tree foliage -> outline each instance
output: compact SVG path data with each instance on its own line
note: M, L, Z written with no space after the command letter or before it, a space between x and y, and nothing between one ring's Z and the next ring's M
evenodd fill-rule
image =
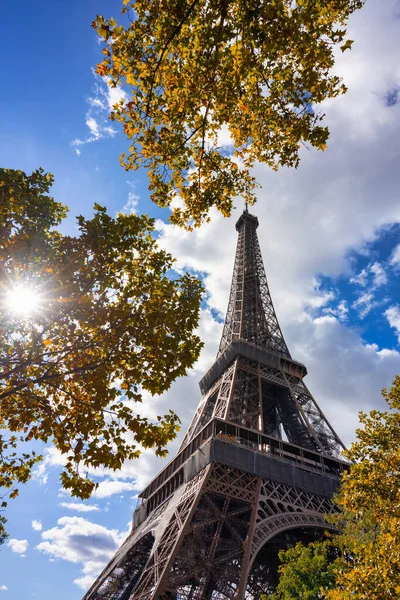
M361 412L360 417L361 428L357 429L357 439L347 453L347 457L354 462L349 472L344 475L340 492L336 500L342 514L338 519L345 523L343 533L337 536L336 543L341 550L341 559L337 567L337 587L325 596L330 600L361 600L372 598L376 600L391 600L400 598L400 377L397 375L390 390L384 389L382 394L389 407L388 411L373 410L368 414Z
M140 447L155 448L157 455L166 455L165 445L177 434L179 419L172 411L152 422L138 414L137 404L142 401L143 390L157 395L165 391L177 377L182 376L198 357L202 342L192 331L197 326L202 289L199 281L188 274L177 276L173 271L173 258L158 247L153 232L153 221L146 216L118 214L116 218L109 216L104 208L96 205L93 219L78 218L79 235L75 237L63 235L55 229L66 215L66 208L47 195L54 178L40 169L28 176L21 171L0 169L0 329L0 430L0 487L8 491L12 497L18 494L17 484L28 481L34 464L41 458L32 451L23 451L27 442L50 442L66 457L66 465L61 477L63 486L81 498L89 497L95 483L86 477L85 470L99 466L118 470L125 460L139 457ZM10 305L10 298L19 291L27 296L34 291L38 300L37 310L21 316Z
M324 541L318 542L306 547L301 544L280 554L282 563L280 567L281 579L272 600L318 599L337 600L392 600L400 598L400 377L397 375L390 390L383 389L382 393L389 406L389 411L374 410L369 413L360 413L361 426L357 431L357 439L346 453L347 457L352 463L351 468L344 474L340 490L335 499L339 511L336 515L327 517L331 524L341 529L339 533Z
M123 99L115 105L109 118L121 122L131 144L128 153L121 156L122 165L128 170L145 166L148 170L152 200L161 206L169 206L177 195L184 207L174 204L171 221L188 227L201 224L213 205L225 215L230 215L233 196L238 195L253 203L255 182L249 171L255 161L262 161L274 169L281 165L298 167L300 144L305 143L322 150L327 146L328 130L322 123L324 115L314 106L347 91L339 77L330 73L334 63L334 49L338 44L343 51L351 47L352 41L346 38L346 24L349 16L364 4L364 0L205 0L124 0L123 12L127 12L131 23L126 27L98 16L93 25L106 43L103 62L97 65L97 71L112 86L127 84L132 90L132 98L124 104ZM229 135L235 152L229 154L220 133Z
M293 547L279 553L281 564L279 568L280 576L279 583L274 593L270 596L271 600L318 600L324 597L323 592L331 589L335 586L336 578L334 560L336 558L337 552L329 539L312 543L306 546L300 543Z

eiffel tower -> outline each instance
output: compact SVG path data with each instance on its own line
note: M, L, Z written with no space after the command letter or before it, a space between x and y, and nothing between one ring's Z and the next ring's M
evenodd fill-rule
M177 454L147 486L140 494L141 505L135 510L131 534L85 596L83 600L136 600L259 599L261 594L271 592L277 584L278 551L299 541L308 542L320 537L328 527L323 515L334 511L331 499L347 463L339 459L343 445L304 383L307 367L292 359L283 337L272 302L257 236L258 219L247 211L247 207L236 223L238 238L228 309L216 361L200 381L201 401Z

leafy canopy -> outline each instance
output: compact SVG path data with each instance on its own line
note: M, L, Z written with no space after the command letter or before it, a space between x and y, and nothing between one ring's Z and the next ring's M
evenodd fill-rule
M354 462L349 472L345 474L337 502L343 514L339 517L345 524L343 532L334 541L341 550L341 560L337 567L337 587L325 595L328 600L363 600L369 598L376 600L392 600L400 597L400 376L396 377L390 390L384 389L382 394L389 407L388 411L373 410L368 414L361 412L360 417L361 428L357 430L357 439L347 453L348 458Z
M182 202L174 204L171 222L190 227L202 223L213 205L225 215L230 215L234 195L253 203L255 182L249 171L255 161L262 161L274 169L281 165L298 167L300 144L305 143L322 150L327 146L328 130L322 123L324 115L315 111L315 105L347 91L339 77L331 74L335 45L343 51L351 47L352 41L346 38L347 19L366 0L183 0L124 0L123 12L127 12L131 22L125 27L99 15L92 25L105 42L103 63L97 65L97 71L113 87L122 84L131 87L132 97L126 104L122 100L115 105L110 118L122 123L130 145L128 154L122 154L121 163L128 170L145 166L148 170L152 200L162 207L169 206L177 196ZM220 133L229 134L234 151L230 154Z
M279 553L281 564L279 568L280 576L278 586L274 593L270 596L271 600L318 600L324 597L323 592L333 588L336 581L334 560L337 552L329 540L315 542L305 546L300 543L293 547Z
M54 178L40 170L28 175L20 171L0 169L0 334L0 431L0 486L14 496L18 494L17 484L28 481L34 464L41 458L33 451L23 451L27 441L52 442L66 459L66 465L61 477L63 486L82 499L88 497L96 484L84 475L87 469L101 466L115 470L120 468L125 460L139 457L140 447L155 448L157 455L166 455L165 445L177 435L179 419L172 411L153 422L139 415L136 403L141 403L143 391L160 395L193 364L199 354L201 342L193 330L197 326L202 289L199 281L190 275L174 276L172 257L158 247L153 234L153 221L146 216L118 214L116 218L109 216L104 208L96 205L93 219L78 218L79 236L64 236L55 229L66 215L66 208L47 195ZM21 286L27 297L34 291L38 300L36 309L21 315L10 306L9 293L17 293Z
M369 414L360 412L361 427L357 431L357 439L346 453L352 464L349 470L343 476L341 488L335 499L339 512L326 518L341 531L326 540L319 541L307 547L300 544L281 553L280 580L271 600L323 599L330 600L391 600L400 598L400 377L397 375L390 390L383 389L382 394L389 406L389 411L372 410Z

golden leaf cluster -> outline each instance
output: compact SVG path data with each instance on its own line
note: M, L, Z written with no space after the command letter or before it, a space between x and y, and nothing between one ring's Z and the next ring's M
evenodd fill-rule
M18 484L28 481L34 464L42 458L29 449L29 442L51 443L66 457L66 466L62 474L62 485L81 498L89 497L96 484L84 474L90 467L121 468L124 461L139 456L141 448L155 448L156 454L164 456L166 444L175 437L179 427L178 416L171 411L154 422L138 415L136 403L142 401L143 390L157 395L167 390L176 378L183 375L198 357L202 343L193 332L198 323L202 287L199 280L188 274L178 275L173 271L174 261L170 255L159 248L155 239L153 220L146 216L118 214L114 219L101 206L95 205L93 219L78 218L79 234L75 237L63 235L56 230L67 210L48 195L53 178L40 170L30 175L9 169L0 169L0 260L2 267L0 274L0 429L0 469L0 487L15 496ZM22 283L33 287L40 296L39 309L31 316L22 318L11 311L5 300L10 287Z
M388 405L389 411L374 410L369 413L360 413L361 426L357 431L357 439L346 454L353 463L351 469L345 474L337 501L341 514L337 519L345 523L343 532L335 538L335 542L340 549L342 557L337 566L337 586L324 597L330 600L363 600L369 598L376 600L390 600L400 598L400 377L396 376L391 388L383 390L382 394Z
M173 208L171 221L190 229L208 218L210 208L214 206L226 216L231 213L233 197L240 195L250 203L254 203L256 183L250 169L257 160L275 169L281 165L298 167L300 146L304 144L325 150L329 130L322 124L324 115L317 108L320 103L347 91L339 77L331 73L334 62L334 47L340 44L343 51L351 47L351 40L346 40L346 22L350 15L363 4L363 0L196 0L134 0L124 3L123 10L131 17L128 28L98 16L93 25L105 43L105 58L96 71L106 78L109 86L126 85L131 89L131 99L114 105L110 118L121 123L130 142L129 151L121 156L121 164L128 170L144 166L148 172L151 197L161 207L169 206L177 195L185 206ZM231 140L229 147L225 145L220 132L228 132Z

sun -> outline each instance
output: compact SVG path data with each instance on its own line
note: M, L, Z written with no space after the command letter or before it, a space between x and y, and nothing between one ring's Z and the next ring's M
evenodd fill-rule
M37 291L27 285L18 285L9 290L6 296L6 305L9 311L18 316L25 317L30 316L37 311L40 305L40 296Z

